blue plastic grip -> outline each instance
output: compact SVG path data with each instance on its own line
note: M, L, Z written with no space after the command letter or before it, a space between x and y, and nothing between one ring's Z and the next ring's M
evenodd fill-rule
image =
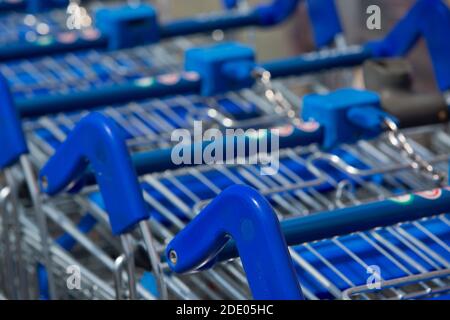
M321 47L331 44L335 40L336 36L342 33L343 31L336 6L335 0L307 0L307 4L309 17L313 28L314 37L316 46L320 48Z
M337 35L343 32L337 8L334 0L306 0L310 20L313 28L315 43L318 48L331 44L333 42ZM296 7L300 1L283 0L281 1L275 1L268 5L263 6L265 9L260 8L258 9L264 25L270 25L282 22L284 20L289 17L292 12L294 12ZM222 0L223 6L228 9L232 9L236 8L239 2L238 0Z
M120 129L113 120L98 113L92 113L81 120L65 141L57 150L40 172L40 182L42 191L52 196L60 192L83 174L90 163L99 186L110 221L113 234L118 235L128 232L139 222L150 218L143 198L141 189L130 157L125 142L120 133Z
M450 41L446 40L450 32L450 8L441 0L419 0L408 13L383 40L370 42L367 45L376 57L385 57L402 56L409 52L417 42L421 36L425 38L432 61L439 87L443 91L450 89L450 61L448 57L450 53Z
M222 0L223 6L227 9L232 9L237 7L239 0Z
M22 129L20 120L6 79L0 73L0 142L1 146L0 153L0 169L3 169L15 163L21 155L28 153L28 150Z
M169 243L166 250L169 265L174 271L179 273L197 270L213 259L232 237L236 243L254 299L302 299L303 295L277 218L275 213L266 199L253 189L247 186L235 185L225 190L214 200ZM172 260L175 253L177 262Z
M255 9L258 14L260 18L260 24L263 26L270 26L278 24L282 22L292 15L295 11L300 1L301 0L275 0L268 4L264 4L260 5Z

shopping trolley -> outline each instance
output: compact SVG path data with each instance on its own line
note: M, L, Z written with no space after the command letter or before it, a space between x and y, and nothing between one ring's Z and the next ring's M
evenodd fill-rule
M277 61L270 61L263 63L256 63L249 49L232 50L228 51L230 61L220 61L222 56L218 55L217 61L208 61L202 58L202 52L208 54L225 54L220 47L209 51L189 51L186 58L187 74L169 75L170 82L165 81L161 82L158 78L146 77L123 83L103 86L92 90L47 96L35 100L19 99L15 102L21 114L30 116L34 115L34 110L47 110L47 112L58 112L79 107L94 108L102 105L125 102L133 100L169 95L193 93L200 93L207 96L247 87L254 82L260 73L254 71L255 67L261 67L268 72L263 75L275 78L295 74L302 74L346 67L358 66L369 59L379 57L394 57L407 54L417 40L419 35L425 37L429 47L433 62L435 72L441 91L446 92L448 88L448 64L446 56L440 52L447 52L445 44L441 44L439 34L444 33L448 28L449 22L447 5L440 1L418 1L406 17L400 21L387 37L380 41L372 42L362 46L350 47L344 50L321 51L314 53ZM222 70L209 71L214 63L222 66ZM428 12L425 18L419 15L422 12ZM162 79L167 80L167 76Z
M146 120L133 119L134 123L141 122L140 129L137 131L143 131L140 133L146 136L153 133L154 137L155 135L154 131L157 130L156 134L162 134L161 130L161 126L164 126L170 130L178 127L178 123L173 126L173 119L171 120L167 113L169 111L159 111L158 109L158 116L156 116L156 119L159 119L163 121L162 124L158 125L156 129L153 125L150 125L150 128L145 128L145 124ZM208 109L206 113L207 117L212 117L216 121L221 122L226 126L230 126L232 123L235 127L238 122L237 126L244 126L245 124L241 122L232 119L229 117L223 116L230 112L230 110L227 110L222 108L222 110L210 110ZM227 45L229 46L219 46L218 48L214 48L210 51L214 52L216 50L221 50L225 48L233 52L237 51L238 52L244 52L244 54L248 56L250 51L249 49L241 46L231 45L232 46ZM245 112L241 112L245 119L246 118L255 117L255 114L256 115L265 109L267 110L267 107L261 107L260 109L262 110L257 110L258 108L252 108L252 106L249 106L249 111ZM202 105L198 105L200 104L196 102L192 103L188 102L186 103L192 105L190 106L195 106L195 108L190 108L195 110L198 112L196 116L191 119L200 119L197 115L201 115L205 112L203 111L202 110ZM52 125L52 128L50 128L51 135L59 136L60 137L65 137L64 132L61 133L61 129L56 127L60 126L58 125ZM271 86L270 79L263 78L263 82L266 81L265 86L266 90L265 94L268 95L268 93L272 92L273 93L274 92L272 88L269 86ZM184 107L178 108L177 112L181 112L182 117L186 116L186 112L191 112ZM276 105L278 103L277 109L281 109L281 112L284 112L286 108L283 109L285 103L281 103L272 100L271 102L275 102ZM441 114L443 110L445 115L446 112L446 108L447 109L444 102L444 104L440 103L440 104L444 106L435 113L437 114ZM62 123L63 128L68 126L66 125L68 124L70 129L71 125L73 128L73 120L67 120L66 123ZM293 110L287 110L288 116L293 114L295 118L296 112ZM316 134L316 142L319 141L320 137L320 132ZM228 104L231 109L234 107L228 103L226 99L222 102ZM208 87L204 90L215 90L215 88ZM139 116L139 112L136 114L138 118L142 118L142 116ZM445 120L445 116L444 117L440 116L441 120ZM126 120L119 119L118 121L124 122ZM162 118L160 112L166 112L166 114L162 114ZM250 97L249 95L249 98L255 100L255 97ZM270 110L269 108L269 115L272 111L271 108ZM112 110L109 112L110 114L114 113ZM421 7L419 5L415 10L416 10ZM284 65L286 66L289 64L285 62ZM164 90L161 90L161 87L157 87L162 91L165 92ZM138 109L135 105L133 109ZM315 116L320 118L320 114ZM445 81L443 86L442 84L443 89L445 86ZM126 133L132 135L132 133L128 132ZM394 33L399 32L397 29ZM203 54L202 50L199 55ZM48 111L47 109L43 109L44 111ZM216 103L213 103L211 99L210 102L214 104ZM209 52L207 48L206 52ZM239 64L240 67L243 64ZM265 76L265 74L263 71L263 75ZM171 91L167 91L172 93L174 93ZM273 96L276 96L276 94L273 94ZM40 113L43 110L39 110ZM358 114L354 114L355 117ZM392 122L391 124L391 130L392 128ZM126 128L125 131L129 131ZM209 85L211 82L208 81ZM48 145L46 148L49 149ZM172 114L173 116L173 112L171 110ZM68 128L64 129L63 130L63 131L67 129ZM46 134L45 132L41 134ZM308 141L304 140L306 141L304 142L310 142ZM202 66L200 63L200 67ZM266 115L267 119L268 115ZM254 125L257 123L253 123ZM395 127L394 125L394 129L395 131ZM277 111L280 112L280 110ZM155 119L155 117L152 118ZM155 138L152 139L155 140ZM206 65L208 64L203 64ZM293 100L295 99L294 97ZM185 109L187 110L182 110ZM134 114L133 117L135 116ZM183 122L182 120L181 123Z
M329 206L333 206L333 201L327 200L326 196L320 194L317 189L314 189L314 185L320 185L327 181L322 178L319 178L314 181L308 181L302 184L301 181L289 188L277 187L271 179L266 179L269 181L262 181L258 183L258 177L256 168L251 169L243 167L240 173L228 172L228 168L218 169L216 172L209 167L207 167L202 170L192 169L186 170L185 177L182 175L176 179L171 178L170 181L176 184L167 186L166 183L161 183L153 177L148 179L151 186L149 191L150 195L147 199L151 204L157 208L154 213L155 218L159 216L159 223L164 224L176 222L178 225L183 223L182 221L187 219L186 216L189 212L188 207L178 200L180 196L183 200L188 196L192 199L197 199L197 206L202 206L210 198L214 196L215 192L219 192L221 188L233 183L244 181L253 183L259 187L267 190L269 195L271 192L270 188L272 184L274 194L278 193L289 192L290 189L301 188L302 186L311 186L311 192L320 199L322 203L328 204ZM388 187L385 189L395 189L397 193L405 183L412 183L413 185L410 189L419 189L428 185L421 179L416 177L415 182L411 182L412 178L404 175L402 172L399 172L399 177L393 177L388 179ZM292 200L289 196L287 201L278 195L273 197L279 201L280 206L284 207L286 212L290 207L292 212L293 208L298 208L299 201ZM404 162L400 164L394 165L393 167L383 166L380 170L382 173L385 169L386 172L410 168L410 164ZM347 183L337 183L330 177L331 182L335 189L338 189L340 194L348 192L349 191L345 191L348 187ZM102 206L101 201L98 196L94 196L91 201L95 201L93 207L89 212L97 210ZM386 158L386 153L378 152L376 160L371 160L379 165L380 165L380 159ZM305 195L300 198L306 197L306 204L302 206L314 206L313 208L317 208L314 202ZM322 171L319 169L310 169L315 167L309 162L306 166L303 161L304 165L312 172ZM360 192L363 194L369 194L373 187L372 182L367 184L368 185L367 190ZM55 221L60 221L61 217L60 213L56 214L55 212L50 210ZM291 181L295 175L291 172L289 176L284 181ZM391 149L390 156L395 159L397 153ZM386 190L382 188L374 188L380 190L381 195L376 195L381 197ZM373 154L375 148L365 147L369 150L365 150L368 154L370 150ZM429 179L428 186L435 186L435 182ZM294 168L301 166L302 162L300 162L293 165ZM199 189L194 188L197 181L200 181ZM202 194L206 194L206 198L201 198L196 193ZM283 182L282 176L275 181L279 183ZM317 177L324 176L330 176L327 174L320 173ZM172 208L171 202L176 202L176 207ZM348 195L349 199L354 199L354 195ZM308 177L308 172L300 171L304 174ZM295 151L289 151L293 153L294 159L296 155ZM190 188L183 187L183 184L190 186ZM170 190L177 190L173 195ZM170 173L167 173L161 176L166 177ZM219 182L225 184L217 186ZM153 190L153 188L157 190L156 195ZM377 174L376 169L372 174ZM213 171L209 176L208 171ZM174 188L181 188L181 192L177 189ZM433 127L431 132L436 129ZM161 215L160 210L164 213ZM289 159L288 158L287 163L289 164ZM245 171L249 169L249 173ZM192 173L193 177L189 177ZM308 179L312 179L310 175ZM364 185L364 181L360 183ZM375 197L373 193L371 197ZM342 199L342 195L338 197ZM161 232L160 228L157 229ZM441 159L441 161L446 159Z
M57 93L72 94L89 100L91 105L107 103L101 96L105 96L104 90L100 97L96 93L96 89L105 85L109 96L114 93L121 92L132 80L131 87L125 89L128 93L120 99L116 99L115 102L124 101L139 97L132 93L134 85L146 91L148 85L154 82L166 84L177 80L177 75L169 75L154 79L151 76L163 73L180 71L177 65L177 53L191 47L192 43L184 39L179 39L171 43L156 47L143 47L132 49L107 52L90 51L81 53L73 53L66 55L21 61L16 61L2 65L1 70L11 84L18 107L24 103L25 107L30 103L36 107L35 102L40 100L40 107L46 106L49 111L56 102L53 94ZM322 3L321 8L317 6L314 21L319 21L320 16L317 11L325 11L333 13L335 9L321 9L326 8ZM69 109L68 102L75 101L67 95L64 99L65 110ZM87 102L75 103L72 106L78 108L82 105L88 107ZM327 32L337 33L340 28L326 28ZM176 21L171 24L191 25L189 22ZM217 20L220 16L211 18L211 23ZM95 30L81 30L94 34ZM143 5L144 13L149 8ZM41 95L46 96L40 99L34 99ZM187 74L186 78L192 80L193 78ZM325 43L323 39L319 39L321 44ZM117 9L126 11L132 9ZM29 50L24 50L28 55Z
M49 91L47 87L46 89L44 85L44 88L38 88L35 90L33 91L32 89L32 94L35 95L40 91ZM35 66L31 64L26 64L27 69L30 70L34 70ZM44 63L46 63L51 66L51 65L55 65L54 62L55 61L47 61ZM63 88L66 88L70 87L70 80L68 83L67 82ZM101 77L102 73L100 71L101 75L98 77L99 79L95 79L95 78L92 80L96 81L100 79L103 77ZM8 75L15 73L13 72L8 72L10 70L7 70L7 72L5 72ZM31 177L31 170L25 170ZM72 76L72 80L77 80L73 77ZM63 73L63 75L68 75L65 73ZM79 59L76 59L74 60L79 61ZM29 89L29 86L26 87ZM145 69L149 69L148 67ZM57 81L53 81L53 83L55 82ZM69 77L67 78L70 78L70 74ZM40 66L38 65L37 65L38 67ZM31 80L32 82L34 81L32 80ZM29 187L32 188L32 187L33 186ZM31 178L30 181L32 180ZM106 71L105 73L107 73ZM129 74L128 76L130 76ZM58 80L57 78L56 80ZM109 80L108 78L107 80ZM52 82L51 80L50 82ZM19 81L20 83L20 80Z
M65 135L64 131L73 126L77 120L71 120L70 117L61 115L55 119L51 120L43 118L39 122L43 124L43 128L37 128L35 123L30 124L31 128L36 128L36 131L32 134L36 134L36 137L31 136L30 141L38 141L40 136L41 142L36 142L36 146L46 146L41 149L44 150L50 150L58 145L57 140L59 139L64 140ZM155 123L161 122L161 118L152 116L156 114L157 109L154 108L158 106L162 116L164 111L166 115L171 115L173 120L174 119L173 115L177 113L175 113L170 111L170 105L168 104L165 105L163 101L156 102L149 103L148 107L149 106L153 112L151 113L145 111L146 106L142 106L135 109L138 113L137 114L141 116L141 120L143 115L148 115L146 120L149 124L152 118ZM134 124L138 130L141 127L134 116L130 117L124 117L128 111L126 107L123 114L121 109L112 109L106 110L106 114L111 114L123 127L122 132L127 132L130 134ZM192 110L192 102L185 98L181 99L177 98L172 100L177 103L174 104L174 110L179 110L180 106L184 105L187 111ZM33 142L30 146L33 150L32 154L35 159L38 159L38 163L43 161L42 159L46 159L52 151L50 151L48 155L44 156L39 162L39 156L43 156L43 153L38 151L39 148L35 148ZM242 96L239 100L239 95L234 94L229 96L229 100L221 99L223 105L229 105L233 100L242 103L243 99ZM55 121L61 121L60 124L66 125L66 129L62 129L62 127L55 125ZM157 166L155 160L150 166L151 170L156 170ZM155 135L155 137L160 137L157 139L157 143L161 143L162 141L160 134L164 132L158 132L159 135ZM167 165L167 161L162 160L162 162L158 167L163 168ZM209 106L203 106L205 111L201 111L200 114L207 113ZM324 184L325 180L317 179L317 185ZM142 144L136 143L135 146L137 149L142 148ZM75 115L72 119L76 119L80 117L80 115ZM248 111L249 110L247 105L247 110L240 110L240 112L246 114L242 111ZM253 100L258 97L253 93ZM42 144L45 142L45 138L48 140L47 144ZM246 97L251 97L248 91ZM268 106L262 105L261 109ZM239 111L236 103L235 108ZM130 143L130 146L133 146L133 143ZM150 156L150 160L154 158ZM314 186L314 182L312 182L312 186ZM57 216L53 215L54 219ZM143 170L146 168L142 166ZM410 165L406 165L407 168ZM144 160L144 165L146 162ZM304 174L308 175L307 173Z
M158 204L158 210L163 210L169 214L170 214L169 218L167 218L162 220L166 223L167 223L167 219L169 219L170 222L177 221L176 219L180 219L180 215L182 219L186 219L186 216L179 212L179 209L170 207L167 209L165 209L163 204L162 206ZM230 179L227 174L224 181L215 175L213 173L213 178L207 178L201 179L202 183L206 183L207 188L210 188L220 181L225 183L229 183L236 182L236 177L232 180L227 180ZM170 162L170 158L165 160L160 156L156 157L157 161L153 161L149 167L156 171L155 166L158 167L158 161L162 163L159 164L159 168L164 168L164 166L167 166L167 163ZM313 186L318 186L324 184L325 180L318 179L316 182L312 181L314 182L308 181L309 182L313 184L306 183L305 187L310 185ZM163 185L158 186L160 185L157 184L158 191L164 192L170 190L165 188ZM194 181L189 182L189 178L188 180L183 180L184 182L192 188L195 184L195 178ZM169 196L169 199L164 201L164 204L174 202L174 198L171 196ZM251 176L251 175L248 174L244 177L251 180L248 180L253 182L254 181L258 181L256 177L252 181ZM311 171L309 172L314 172L314 165L312 165L313 170L309 168L311 168L311 164L309 164L307 168ZM408 168L411 166L408 164L403 164L400 168ZM343 170L346 171L346 170L350 173L354 172L355 169L348 170L348 168L344 168ZM283 192L284 188L280 185L278 189L283 191L274 191L275 192ZM212 194L211 191L205 190L206 193L210 195ZM178 210L178 214L174 215L170 212L174 212L172 211L177 212ZM436 185L430 179L429 184L430 182L432 185ZM158 200L162 197L158 194L157 198ZM389 168L391 169L387 169L388 172L395 169ZM398 181L396 182L400 185L403 184ZM123 119L121 122L122 126L124 124ZM154 202L152 200L148 200L153 204ZM198 192L202 192L201 188ZM394 166L394 168L399 168L396 166ZM151 160L154 157L150 157ZM305 171L301 173L305 174ZM393 179L394 182L397 179ZM375 169L375 173L376 175L376 171ZM320 176L321 174L317 175ZM217 186L216 189L214 190L217 190ZM55 130L52 131L55 132ZM307 172L306 175L308 175ZM232 173L231 176L233 176ZM197 176L194 177L197 178ZM277 188L274 189L277 190ZM99 201L98 198L97 201ZM55 214L54 217L56 217ZM363 175L365 174L364 172ZM296 187L291 187L294 188ZM186 189L185 187L184 190ZM286 188L289 189L291 188Z
M176 271L184 271L200 267L224 245L228 238L214 240L208 237L221 237L235 229L236 221L245 221L264 216L250 211L268 210L267 201L243 187L227 192L233 196L224 196L203 208L213 198L224 189L237 183L245 183L259 189L276 209L279 216L306 216L281 223L288 243L292 245L326 238L328 233L332 239L297 247L291 251L305 295L309 298L342 297L342 291L350 286L354 286L366 280L367 267L376 261L387 279L445 268L448 252L446 245L448 221L445 215L427 220L413 220L427 216L433 216L446 211L446 191L442 189L418 193L413 196L397 196L409 190L421 190L424 181L411 173L409 165L392 163L380 165L370 171L377 173L390 172L383 184L362 181L357 193L346 188L345 184L337 184L331 194L319 194L312 186L311 181L302 182L300 175L296 177L298 184L285 185L296 178L291 161L295 158L297 166L302 163L301 150L284 150L287 156L286 167L282 166L282 173L269 178L260 176L255 166L217 166L213 168L209 166L165 172L160 174L147 175L142 178L145 199L151 207L155 218L149 221L154 227L155 237L162 237L161 244L166 243L172 236L173 229L183 229L184 222L195 216L199 209L202 213L196 218L203 223L191 224L167 250L169 260ZM79 131L70 137L50 160L41 172L43 187L48 193L53 194L64 188L78 174L73 170L75 162L80 164L78 156L68 159L66 150L80 144L74 142L85 134ZM130 202L118 197L105 197L107 193L124 192L121 187L114 183L105 188L104 176L98 174L100 188L109 218L117 233L128 229L130 224L136 223L136 216L122 214L121 205L129 206ZM226 264L223 272L232 278L225 283L229 286L236 285L241 295L231 297L245 297L242 285L244 281L239 265ZM267 298L294 297L287 295L276 296L281 292L279 278L274 278L280 292L273 287L260 293L253 291L254 297ZM261 230L252 229L251 222L247 229L239 224L237 233L244 240L247 233L254 234ZM227 246L216 260L225 261L235 256L236 252ZM90 158L99 172L105 172L87 146L84 154ZM245 218L234 217L230 212L235 212L234 201L248 209L240 212ZM188 287L202 291L204 287L195 282L192 286L168 287L176 293ZM385 229L377 229L370 233L355 232L381 226L392 226ZM220 216L218 207L229 213L218 221L214 217ZM370 199L391 199L365 204L364 196ZM88 121L107 121L96 115L92 115ZM246 263L253 264L259 261L256 253ZM265 271L259 270L253 279L260 280ZM265 253L276 244L261 246ZM394 223L411 220L412 224L396 225ZM322 209L333 211L316 214L309 214ZM191 250L183 251L183 245L189 244ZM259 252L257 248L247 247L247 253L254 250ZM288 291L289 284L283 283L284 292ZM186 240L195 233L193 243ZM360 204L356 207L346 207L350 204ZM418 207L406 206L411 202ZM266 259L266 263L279 260ZM394 188L386 186L391 183L395 184ZM156 213L166 219L156 218ZM96 206L103 207L101 200ZM199 233L194 225L203 230ZM225 292L234 292L228 287ZM310 161L307 168L313 168ZM288 271L277 274L287 275ZM314 206L309 212L306 208Z
M193 34L212 32L216 30L229 30L252 26L268 27L279 24L288 18L296 9L299 0L275 0L270 3L247 8L243 10L234 10L227 12L217 13L167 22L159 22L156 9L149 5L133 6L127 6L120 8L107 8L96 11L95 17L91 17L85 32L60 32L56 31L54 35L46 33L44 37L38 35L28 41L16 42L9 42L7 46L0 47L0 61L37 56L48 55L53 53L70 52L89 49L108 49L117 50L117 49L158 42L164 39ZM318 28L316 36L318 46L328 45L334 41L336 36L342 32L334 3L335 2L328 0L318 2L312 1L307 1L309 6L314 27ZM18 39L13 36L9 39ZM73 7L78 5L70 3Z

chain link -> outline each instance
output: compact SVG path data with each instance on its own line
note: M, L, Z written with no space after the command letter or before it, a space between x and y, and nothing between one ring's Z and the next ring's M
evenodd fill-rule
M294 107L284 96L281 91L275 88L272 81L272 77L270 72L260 67L258 67L253 70L252 74L255 79L263 86L264 90L264 96L270 103L274 105L274 110L276 113L285 115L295 124L301 124L302 120L298 117L297 112Z
M411 162L411 168L424 172L441 185L446 185L446 175L443 173L436 170L433 165L423 158L418 154L407 140L406 136L400 132L397 125L393 120L389 118L385 118L384 123L388 130L388 134L389 142L396 148L405 154Z

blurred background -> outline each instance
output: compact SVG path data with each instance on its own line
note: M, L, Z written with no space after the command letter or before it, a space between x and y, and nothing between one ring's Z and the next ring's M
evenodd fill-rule
M361 43L366 40L375 39L383 35L398 20L415 1L411 0L336 0L347 38L348 43ZM296 14L285 23L269 30L260 31L256 29L239 34L236 37L253 37L252 41L257 49L259 59L263 60L294 55L314 49L308 19L304 2L298 8ZM162 18L190 16L195 13L216 11L221 9L221 0L209 0L205 1L197 0L154 0L163 11ZM416 89L430 91L436 88L431 66L425 44L421 43L414 51L409 58L413 65L414 72L422 75L415 83ZM369 5L378 5L381 9L381 20L382 26L381 30L370 30L366 27L367 11ZM252 4L262 3L262 0L242 0Z

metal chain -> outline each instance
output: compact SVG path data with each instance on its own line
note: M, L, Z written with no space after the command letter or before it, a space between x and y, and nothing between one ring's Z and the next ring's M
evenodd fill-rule
M252 72L252 76L263 86L264 90L264 95L268 101L274 105L274 109L276 113L285 115L295 124L300 124L302 121L298 116L296 111L292 104L286 99L280 90L276 89L273 85L271 73L263 68L257 66Z
M433 165L423 158L418 154L407 140L406 136L400 132L397 125L393 120L389 118L385 118L384 123L388 130L388 134L389 142L396 148L403 152L408 158L411 162L411 167L424 172L441 185L446 185L446 175L443 173L435 169Z

